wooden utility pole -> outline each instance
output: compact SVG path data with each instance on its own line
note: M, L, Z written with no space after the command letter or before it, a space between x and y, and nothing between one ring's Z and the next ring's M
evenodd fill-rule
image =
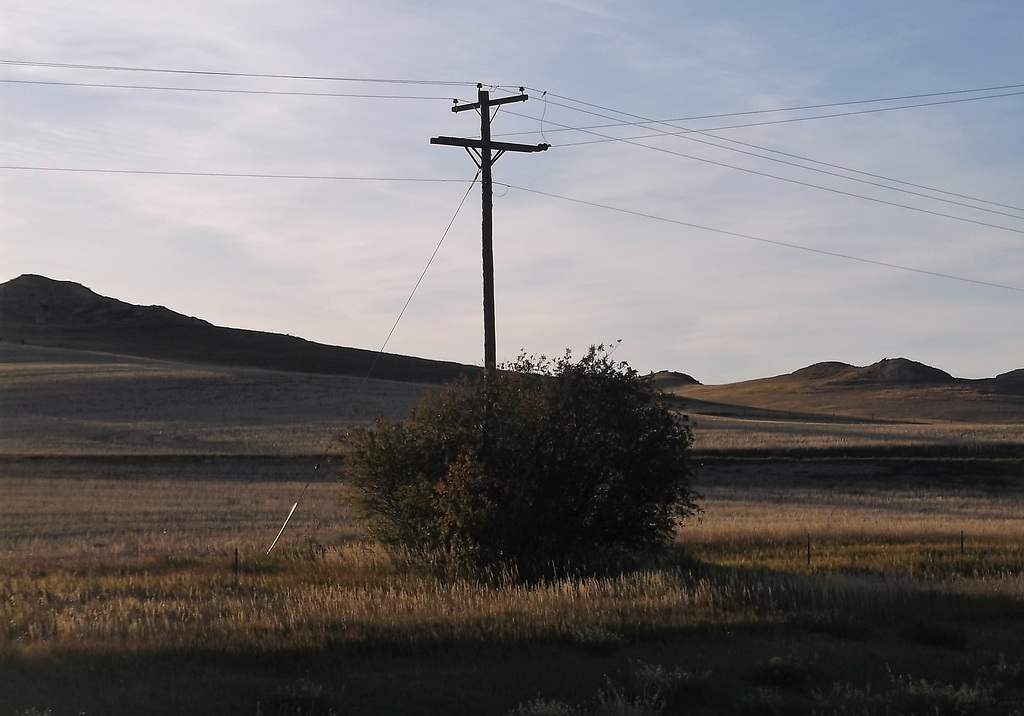
M478 102L452 106L452 112L458 112L477 109L481 120L480 140L442 136L431 138L430 144L457 146L465 148L481 171L482 203L482 237L485 370L492 371L496 369L495 310L494 297L492 199L492 166L506 151L519 152L536 152L548 150L549 144L530 145L491 141L491 108L509 103L525 101L529 98L520 87L520 94L492 100L488 91L478 84Z

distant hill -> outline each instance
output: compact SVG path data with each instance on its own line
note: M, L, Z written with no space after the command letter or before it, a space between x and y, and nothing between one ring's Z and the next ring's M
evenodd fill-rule
M687 374L671 371L661 371L654 374L652 378L659 388L664 391L681 386L685 386L702 385L699 381Z
M904 358L886 359L866 367L858 367L838 362L825 362L812 365L794 372L790 376L800 379L850 385L855 384L932 384L954 383L958 380L944 371Z
M838 362L817 363L785 375L716 386L688 384L654 378L662 390L680 398L687 410L700 414L765 419L861 419L1024 423L1024 370L1016 370L993 378L974 380L956 378L941 370L904 358L885 359L864 368Z
M1019 369L998 375L991 381L1003 390L1007 390L1011 392L1018 392L1024 394L1024 369Z
M372 370L372 378L413 383L436 383L481 370L473 366L315 343L291 336L220 327L198 318L185 316L161 306L137 306L100 295L80 284L32 275L24 275L0 285L0 340L54 348L74 349L183 362L364 378ZM817 363L784 375L723 385L704 385L688 374L664 370L652 376L655 386L690 413L787 420L844 419L982 421L1024 423L1024 368L981 380L958 379L941 370L904 358L885 359L863 368L836 361Z
M372 369L373 378L411 382L435 383L479 371L477 367L358 349L323 345L291 336L215 326L207 321L182 315L161 306L137 306L100 295L75 282L54 280L36 275L23 275L0 285L0 340L58 348L70 348L168 360L334 375L365 376Z

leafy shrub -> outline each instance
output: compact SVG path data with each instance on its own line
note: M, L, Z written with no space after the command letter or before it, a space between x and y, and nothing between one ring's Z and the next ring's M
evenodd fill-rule
M399 549L423 564L460 573L514 574L527 579L568 569L583 570L604 567L654 553L671 541L678 520L697 512L690 455L692 435L686 420L668 411L650 381L623 363L614 363L599 345L575 363L569 353L557 361L525 356L495 372L461 380L424 399L403 423L376 422L373 428L350 430L347 475L366 517L371 534L387 546Z

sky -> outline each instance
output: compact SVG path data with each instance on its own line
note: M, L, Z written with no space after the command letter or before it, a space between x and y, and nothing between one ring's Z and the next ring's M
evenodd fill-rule
M546 152L504 154L494 165L493 207L498 361L521 354L580 355L592 344L614 345L613 357L643 372L674 369L711 385L778 375L824 360L868 365L884 358L906 357L972 379L1024 368L1024 6L1019 1L729 1L525 0L516 3L404 0L85 2L0 0L0 282L28 273L80 283L101 294L140 305L159 305L224 326L289 334L324 343L483 365L480 187L474 160L462 148L429 144L432 136L478 137L479 114L451 108L477 100L477 82L495 99L527 93L529 100L500 106L490 121L494 140L552 147Z

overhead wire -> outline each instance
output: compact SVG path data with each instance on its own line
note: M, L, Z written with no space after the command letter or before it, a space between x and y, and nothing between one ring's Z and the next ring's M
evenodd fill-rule
M435 100L451 101L452 97L444 96L403 95L383 94L316 92L266 90L254 90L223 88L180 87L145 85L133 85L106 83L94 83L6 79L0 78L0 83L9 84L108 89L141 90L219 94L312 97L374 99Z
M817 160L792 153L760 146L725 137L719 137L715 135L708 135L729 143L755 148L759 150L790 157L802 161L838 169L840 170L904 185L937 193L1021 212L1024 212L1024 208L936 188L859 170L833 163ZM704 134L704 130L693 130L697 133ZM980 210L982 207L972 207ZM894 187L887 187L894 190Z
M494 182L507 188L546 197L638 217L762 243L797 250L888 268L1011 291L1024 293L1024 288L1020 287L923 269L810 247L802 245L765 238L661 216L654 214L615 206L506 183Z
M468 81L424 80L395 78L376 78L344 76L287 74L181 69L74 63L44 62L6 59L0 59L0 65L12 66L84 70L150 73L219 77L273 79L321 81L416 85L476 87L477 83Z
M903 95L882 98L804 105L794 107L712 114L667 120L654 120L600 105L553 93L549 95L574 104L632 117L635 121L585 127L572 127L561 125L553 131L581 131L593 134L599 138L582 142L564 143L558 146L565 147L616 141L632 141L679 134L685 138L729 150L748 154L752 156L844 179L947 203L1020 219L1015 215L974 206L961 202L947 200L896 187L890 187L872 182L790 162L700 140L688 135L701 134L720 140L821 165L951 196L1023 212L1021 208L889 178L841 166L713 135L706 133L724 128L713 128L698 130L676 127L670 123L700 119L732 117L872 103L899 101L913 99L985 92L1024 87L1024 83L938 92ZM434 80L413 80L386 78L366 78L354 77L194 70L72 63L41 62L5 59L0 61L0 65L56 68L163 73L233 77L249 77L283 79L319 80L455 86L469 86L475 84L470 82L454 82ZM76 83L30 80L0 79L7 83L108 88L239 94L298 96L350 97L357 98L444 100L450 99L446 97L402 95L374 95L351 93L331 93L260 90L246 90L222 88L163 87L139 85L121 85L106 83ZM658 134L624 138L598 134L588 130L621 126L645 126L659 123L673 128L673 132L659 130ZM964 98L939 102L881 108L830 116L885 111L938 104L973 101L1001 96L1020 95L1024 91L1007 94ZM550 102L555 106L608 119L613 118L580 107L556 102ZM789 118L768 123L774 123L823 118L819 116L810 118ZM544 111L546 115L549 92L541 91L545 101ZM489 85L494 89L500 89L502 85ZM766 176L786 180L785 178L762 174ZM658 149L647 145L637 145L652 149ZM543 135L543 117L541 129Z
M449 101L449 97L397 95L376 95L349 93L326 93L228 89L220 88L193 88L106 84L11 80L0 79L0 83L34 84L79 87L129 89L159 90L170 91L265 95L337 97L358 98L428 100L440 100ZM666 135L677 136L708 145L807 170L835 177L908 194L932 200L1014 218L1024 218L1010 213L975 206L967 203L930 196L923 193L896 187L890 187L880 183L848 176L829 171L802 165L773 157L769 157L731 147L725 147L716 143L698 139L687 135L698 134L713 137L703 130L678 128L681 132L661 132L655 135L645 135L645 138L653 138ZM799 156L722 137L714 137L723 141L744 145L764 151L793 157L805 161L833 167L852 172L876 177L899 183L911 185L909 182L873 175L844 167ZM286 177L278 175L247 175L252 177L269 178L297 178L322 179L327 177L296 176ZM962 195L956 195L984 203L1001 206L1023 212L1023 209ZM913 185L933 191L952 195L952 193L919 185ZM622 138L610 138L594 141L628 141ZM559 145L564 147L585 144L581 142ZM54 168L53 171L75 171L69 168ZM655 120L644 120L639 123L660 123ZM543 117L541 117L541 132L543 137ZM547 101L545 96L545 114ZM526 116L516 113L510 112L519 116ZM574 131L585 131L580 128ZM680 120L665 120L665 122ZM210 172L202 175L212 175ZM34 168L41 170L45 168Z
M17 165L0 165L0 170L79 173L182 177L266 179L290 180L347 181L431 183L465 183L465 179L415 177L395 177L340 175L289 174L257 173L206 172L188 171L148 170L91 168Z
M1024 235L1024 229L1018 229L1001 225L900 203L812 183L792 178L777 175L668 149L644 144L634 140L610 137L586 130L580 130L626 144L666 154L763 177L881 204L981 226ZM936 201L948 203L956 203L946 199L932 198ZM984 211L992 210L978 209Z
M918 108L1018 96L1024 95L1022 91L943 101L930 102L836 113L823 114L746 123L706 127L701 130L705 132L816 120ZM571 126L550 130L555 133L593 129L609 129L625 127L644 127L648 125L700 120L708 118L738 116L766 113L796 111L803 108L759 110L658 120L647 119L640 121L617 122L597 125ZM551 102L554 106L598 117L605 117L595 112L564 104ZM616 140L612 138L565 143L557 146L578 146L601 143ZM848 103L833 103L825 105L809 105L822 107L869 102L879 102L887 100L864 100ZM537 134L536 130L504 133L496 136L513 136L527 134ZM628 138L643 139L664 136L665 132L653 134L640 135ZM620 114L629 114L620 110L607 109ZM680 133L694 132L698 130L684 130ZM590 103L580 101L581 104L595 106Z
M893 268L1016 291L1024 290L1016 287L919 269L842 254L728 231L659 216L652 214L570 197L514 185L494 182L501 186L526 192L632 215L780 246ZM294 175L145 171L137 170L114 170L44 167L0 166L1 169L83 172L109 174L129 174L245 178L342 180L351 181L416 182L458 183L468 181L461 179L441 179L419 178ZM397 325L397 320L374 363L375 366ZM467 195L476 179L470 181ZM402 312L408 307L408 301Z
M723 129L844 116L865 112L842 113L785 119L767 122L698 129L678 127L671 123L714 117L722 117L790 111L809 108L837 106L898 100L902 99L986 91L1008 88L1024 87L1024 85L1004 85L1004 86L962 90L869 100L861 100L786 108L715 114L664 120L653 120L630 113L559 95L553 95L582 105L632 117L637 121L619 122L599 125L575 126L560 124L551 132L579 132L596 134L597 139L575 142L565 142L554 146L569 147L612 142L659 138L667 136L680 136L696 141L701 141L687 135L696 134L711 137L718 140L827 167L949 196L1020 212L1024 212L1024 208L971 196L855 169L733 139L710 134L710 132ZM674 131L660 130L655 134L621 137L599 134L588 130L635 126L646 126L652 124L663 124ZM841 175L832 175L845 179L869 184L896 191L913 194L939 201L942 199L893 187L889 187ZM951 103L947 101L873 109L866 112L879 112ZM1024 91L987 96L958 99L950 102L964 102L1003 97L1024 95ZM561 103L552 103L563 108L608 119L613 117ZM527 134L537 134L536 130L495 135L506 137ZM734 151L739 151L710 142L703 143ZM983 211L991 210L966 204L961 205ZM813 167L804 167L798 164L793 166L813 171ZM754 154L760 158L775 161L779 160ZM523 114L517 116L534 119ZM960 202L947 202L955 205ZM1020 218L1009 214L1004 215ZM991 212L999 214L1004 212Z
M1016 234L1024 234L1024 229L1015 228L923 208L845 191L842 189L769 173L692 155L642 143L633 139L611 136L590 130L578 129L578 131L635 146L642 149L678 157L746 173L817 189L821 191L908 210L1007 231ZM1024 218L979 207L968 207L973 209L1010 216L1014 218ZM950 200L933 197L925 197L935 201L950 204L959 204ZM519 117L533 118L510 111L508 112ZM548 120L548 124L555 124L559 126L566 126ZM906 193L906 189L894 189L892 190ZM850 177L844 177L856 181L864 181ZM824 171L806 167L813 171ZM738 152L729 148L720 148Z
M663 120L645 120L646 123L653 123L700 120L773 113L797 111L863 104L889 102L962 94L999 91L1024 88L1024 83L917 94L888 97L825 103L759 110L749 110L737 112L701 115ZM630 116L628 113L601 105L552 93L552 96L580 105ZM593 128L609 128L615 126L628 126L635 123L630 122L616 125L605 125ZM969 98L959 101L971 101L975 99L986 99L987 97ZM889 108L881 108L881 110L908 108L911 104L905 107ZM531 91L542 91L535 88L527 88ZM928 106L930 105L911 105L914 106ZM995 95L999 97L1008 95Z
M939 202L1017 219L1024 219L1024 216L955 200L930 195L922 192L891 186L874 181L814 167L721 144L693 136L699 135L756 149L760 151L787 156L803 161L919 188L1024 213L1024 208L1017 207L959 194L856 170L832 163L824 162L711 134L705 131L675 127L678 131L661 131L657 134L643 136L644 140L665 137L679 138L741 154L825 175ZM829 191L839 191L830 188L786 178L676 152L664 148L638 143L636 138L613 137L577 127L576 131L594 134L602 138L601 142L618 141L699 161L705 161L725 167L786 181L791 181ZM554 145L560 147L580 146L586 142ZM892 205L919 211L916 207L898 204ZM871 200L876 199L852 193L848 195ZM518 116L530 118L525 115Z
M868 114L969 102L1000 98L1022 96L1024 91L972 98L914 104L901 106L825 114L736 124L731 124L707 127L702 130L706 132L774 125ZM614 139L595 139L563 144L559 146L582 146L592 144L598 144L615 140ZM643 123L627 123L608 124L609 127L643 126ZM665 132L657 134L637 135L634 139L643 139L664 136ZM685 120L664 120L668 121L687 121ZM570 129L585 129L582 127Z
M28 60L0 59L0 65L23 67L30 67L106 71L175 74L204 76L323 81L474 87L481 83L472 81L430 80L399 78L379 78L347 76L244 72L151 67L34 61ZM982 92L999 91L1007 89L1024 88L1024 84L1009 84L989 87L904 95L890 97L806 105L791 107L694 116L665 121L689 121L698 119L721 118L739 116L884 102ZM578 104L605 110L610 108L560 95L550 95ZM492 83L482 83L494 89L513 87ZM537 88L527 88L534 92Z

